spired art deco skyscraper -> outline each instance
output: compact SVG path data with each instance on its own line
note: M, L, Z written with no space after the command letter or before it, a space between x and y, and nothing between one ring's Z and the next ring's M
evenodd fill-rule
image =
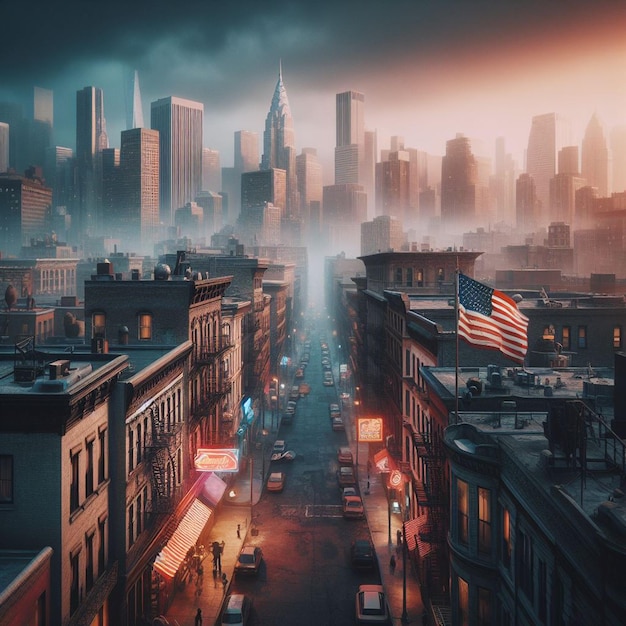
M126 130L137 128L144 128L144 120L142 102L139 84L138 70L134 70L128 77L128 80L125 86L126 123Z
M299 217L299 212L296 167L296 153L293 121L285 87L282 78L282 64L280 64L278 80L276 85L268 114L266 118L263 140L263 153L261 161L261 170L278 169L285 170L287 183L287 198L285 207L281 207L283 219L293 219Z
M202 188L202 159L203 119L204 105L200 103L176 97L170 96L151 103L151 128L159 131L160 177L160 210L161 222L166 226L173 226L175 211L189 202L194 201L197 194Z
M581 174L589 186L597 187L600 197L607 197L609 194L609 154L607 142L601 123L594 112L588 124L582 141L581 164Z

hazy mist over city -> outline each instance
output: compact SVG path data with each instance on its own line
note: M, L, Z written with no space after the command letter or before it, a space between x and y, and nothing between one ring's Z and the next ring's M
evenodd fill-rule
M53 90L55 139L57 145L75 146L75 92L88 84L102 88L110 146L119 146L119 132L124 129L123 75L130 70L138 70L147 125L151 101L173 95L205 103L204 145L220 151L223 167L232 164L234 130L262 131L280 60L293 114L297 148L315 146L324 165L324 183L331 184L335 131L335 94L352 88L365 93L365 127L378 131L378 148L388 148L390 135L402 135L406 145L435 154L445 153L445 142L458 132L484 140L491 154L495 137L505 136L507 149L522 168L532 115L555 111L571 119L576 143L594 111L607 127L626 122L626 38L626 5L613 1L555 3L538 0L527 2L450 1L320 2L148 3L31 2L26 20L20 3L3 3L3 54L0 60L0 100L31 99L34 85Z

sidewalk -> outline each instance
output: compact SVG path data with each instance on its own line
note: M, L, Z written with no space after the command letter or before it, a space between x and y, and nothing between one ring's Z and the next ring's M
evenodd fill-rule
M196 579L177 592L166 616L171 626L193 626L197 609L202 608L203 626L213 626L218 618L224 597L228 593L236 559L248 532L250 521L250 496L254 503L258 502L264 485L261 476L263 450L255 448L253 452L254 463L253 468L252 495L250 489L250 468L239 473L224 496L224 500L215 515L215 520L206 542L208 547L214 541L225 542L220 571L214 580L212 572L212 560L210 554L203 564L204 573L202 584L198 585ZM397 531L403 529L400 515L389 513L387 498L383 482L385 476L373 471L369 478L369 491L367 470L368 444L360 444L357 473L367 519L378 560L381 580L387 595L393 625L410 624L422 625L423 607L419 584L412 570L408 554L406 560L406 593L403 592L404 578L402 549L397 547ZM226 573L228 584L224 589L220 579L221 573ZM396 558L396 566L392 572L389 564L392 553ZM266 448L266 472L267 474L270 450ZM352 448L356 453L356 444L352 442ZM237 537L237 525L241 531ZM231 489L234 495L228 496ZM407 620L402 621L403 613Z

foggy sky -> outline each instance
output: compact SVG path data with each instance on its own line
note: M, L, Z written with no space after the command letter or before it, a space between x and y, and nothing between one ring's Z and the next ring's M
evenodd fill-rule
M3 32L0 59L0 100L31 99L34 85L54 90L56 144L75 146L75 92L87 85L102 87L110 145L117 148L124 125L123 79L126 72L138 69L147 126L151 101L173 95L205 103L205 146L221 150L223 167L232 165L233 132L242 129L262 132L281 61L294 122L297 148L315 146L325 162L331 164L335 138L335 93L353 88L365 92L365 126L379 131L379 148L389 147L389 135L402 135L406 145L443 155L446 141L459 132L491 142L500 135L507 139L507 146L521 166L532 115L555 111L572 119L577 144L590 117L595 111L607 127L626 122L626 3L621 0L578 1L390 0L291 2L280 0L224 2L209 1L145 2L75 0L63 2L0 3Z

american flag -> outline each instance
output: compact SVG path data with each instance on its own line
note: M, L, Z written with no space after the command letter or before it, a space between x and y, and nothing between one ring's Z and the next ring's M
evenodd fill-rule
M479 347L498 350L519 362L523 362L528 348L527 330L528 318L521 314L514 300L505 294L459 273L459 317L458 334L470 343Z

